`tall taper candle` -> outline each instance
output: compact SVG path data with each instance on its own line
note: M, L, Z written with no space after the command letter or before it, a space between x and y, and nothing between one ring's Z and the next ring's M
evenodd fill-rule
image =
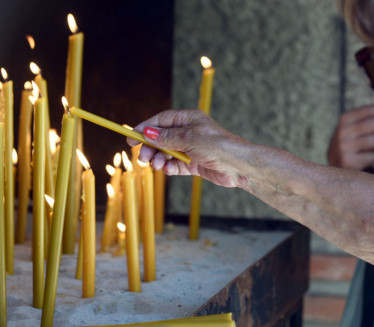
M74 127L75 121L68 113L63 116L61 142L59 160L56 182L56 197L53 212L51 235L49 247L46 274L46 278L41 327L48 327L53 325L53 320L57 287L59 264L61 255L62 241L62 235L64 223L65 207L66 203L67 189L72 152Z

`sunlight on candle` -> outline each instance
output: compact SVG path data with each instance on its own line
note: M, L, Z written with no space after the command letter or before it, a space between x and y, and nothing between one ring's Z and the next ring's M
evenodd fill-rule
M33 62L32 63L31 61L29 66L32 73L36 75L40 74L41 70L37 64Z
M212 62L211 61L208 57L204 56L202 56L201 59L201 65L202 65L204 69L210 68L212 66Z
M26 81L24 84L24 89L27 90L32 90L32 83L30 81Z
M26 38L28 42L31 49L33 50L35 47L35 41L33 37L29 35L26 35Z
M114 166L116 168L118 168L120 166L121 162L121 155L120 153L116 153L113 160Z
M13 148L12 153L12 161L13 165L16 165L18 162L18 156L17 152L15 148Z
M82 152L78 149L76 149L76 152L79 159L81 163L86 170L90 169L90 166L88 161Z
M110 176L113 176L115 173L115 168L112 166L108 164L106 166L106 170Z
M63 96L62 99L62 103L64 107L65 111L65 112L69 112L69 107L67 99Z
M70 29L73 34L77 32L78 31L78 27L76 23L75 19L73 15L69 13L67 17L68 24Z
M29 100L33 103L31 104L35 104L35 103L39 96L39 89L37 85L33 80L32 82L32 95L29 96Z
M4 80L7 80L8 79L8 75L6 70L2 67L1 69L1 73Z
M117 227L121 232L125 232L126 230L126 225L120 222L117 223Z
M133 171L133 167L130 160L129 159L125 151L122 151L122 156L123 164L126 170L126 171L131 172Z
M109 198L112 199L114 198L115 192L113 186L109 183L106 184L107 193Z
M55 202L53 198L46 194L43 196L45 196L45 200L46 200L51 209L53 209L54 205L54 201Z

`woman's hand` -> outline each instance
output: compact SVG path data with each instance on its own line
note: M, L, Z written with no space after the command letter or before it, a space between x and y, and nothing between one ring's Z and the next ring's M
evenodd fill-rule
M180 151L185 153L192 159L189 165L149 146L143 145L140 151L139 160L146 162L151 161L152 165L156 170L163 169L169 175L198 175L218 185L229 187L233 187L237 186L237 179L230 163L230 156L235 155L230 152L229 145L231 141L237 141L238 137L227 131L202 111L198 109L196 110L170 110L162 112L143 122L133 129L142 133L150 144L154 145L160 148ZM131 147L140 143L135 140L128 137L127 142Z
M342 115L331 141L328 152L328 160L330 165L338 167L356 170L362 170L374 165L374 106L368 106L351 110Z

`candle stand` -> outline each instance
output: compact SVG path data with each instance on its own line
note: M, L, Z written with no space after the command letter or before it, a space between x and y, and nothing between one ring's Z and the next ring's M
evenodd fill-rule
M188 236L187 216L168 216L166 222L164 234L156 236L156 281L145 283L141 268L142 288L140 293L128 291L126 264L126 256L114 256L108 252L100 253L100 240L102 233L102 222L97 223L96 290L94 298L82 298L82 281L75 279L77 254L62 255L54 316L54 326L115 325L134 322L152 321L231 312L237 326L288 326L295 327L302 326L302 310L303 296L308 287L309 255L309 233L307 229L296 223L288 221L202 217L199 241L189 241ZM32 307L32 280L31 241L15 246L15 274L7 276L8 300L8 326L40 326L41 310ZM97 212L98 217L104 213Z

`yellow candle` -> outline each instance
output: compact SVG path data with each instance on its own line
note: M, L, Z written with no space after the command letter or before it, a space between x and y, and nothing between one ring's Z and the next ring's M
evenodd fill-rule
M45 172L46 176L45 181L46 179L46 186L45 184L46 193L53 198L55 197L55 189L53 177L53 171L52 158L50 146L49 132L50 128L49 101L48 103L48 91L47 84L46 80L42 77L40 68L36 64L32 62L30 65L31 70L36 76L34 81L39 88L42 97L46 97L46 109L45 130L46 128L45 135L46 135L45 142L45 155L46 167Z
M81 179L78 178L81 167L77 165L75 149L77 148L77 144L82 142L78 140L78 130L82 130L80 126L82 123L78 117L74 117L75 121L75 127L73 139L73 149L74 149L71 162L71 168L69 180L69 186L66 210L66 214L64 228L63 253L74 254L74 248L76 229L79 213L79 203L81 184L80 186ZM81 32L77 33L78 29L74 18L72 14L68 14L68 20L69 28L73 34L69 36L68 47L68 52L65 85L65 96L68 102L72 106L80 106L81 96L82 71L84 34ZM82 135L79 136L81 139Z
M155 229L156 233L161 234L163 233L165 213L165 177L166 179L164 172L161 170L156 170L154 174L154 186L155 192L154 190L155 212Z
M69 173L72 151L74 127L75 120L68 113L63 116L62 126L61 147L56 181L55 202L53 213L51 235L49 247L46 274L46 278L41 327L53 326L53 319L57 286L59 265L61 254L62 233L63 229L68 180L69 180Z
M14 274L14 187L13 172L12 153L14 140L13 127L13 81L7 81L2 85L4 111L5 113L5 122L4 126L5 132L4 136L5 138L4 161L5 171L4 175L5 181L5 231L6 265L8 274ZM4 79L7 80L7 74L4 68L0 68Z
M60 143L60 138L57 133L56 130L53 129L49 131L50 146L51 150L52 160L53 166L52 166L54 185L55 185L57 170L57 166L60 148L59 141Z
M102 252L106 252L108 251L111 244L110 244L112 228L112 224L114 223L114 219L116 208L115 195L115 191L112 185L113 184L108 183L107 185L107 189L108 197L105 216L104 223L103 234L101 246L101 250Z
M124 255L126 251L126 245L125 241L126 237L126 225L120 222L117 223L118 235L118 239L119 255Z
M144 278L145 282L150 282L156 280L156 270L155 247L155 232L154 199L154 188L153 173L151 167L148 165L142 169L141 174L143 193L143 250L144 260L143 258L144 266Z
M37 99L34 94L34 101L36 101L34 105L35 109L34 118L35 122L34 139L34 153L33 186L33 306L36 308L42 308L43 304L44 282L44 258L45 254L44 250L45 208L45 153L45 139L46 99L44 98ZM36 96L38 96L39 91L37 90Z
M142 134L132 130L130 128L122 126L106 119L93 114L81 109L74 107L70 108L70 112L74 115L78 116L93 123L114 131L118 133L134 139L140 142L148 145L166 153L184 162L190 164L191 160L187 155L178 151L161 149L153 146L147 142Z
M94 297L95 293L95 278L96 232L96 219L95 184L95 177L88 162L82 153L78 149L77 151L78 157L85 169L82 174L82 199L84 203L83 207L82 218L83 240L83 294L83 298Z
M126 161L126 172L124 172L122 176L123 198L124 211L125 221L127 229L126 246L128 276L129 291L133 292L140 292L141 290L140 272L139 261L138 237L136 220L137 214L136 216L135 187L135 180L134 175L132 172L132 166L130 161Z
M0 326L7 326L7 319L6 284L6 272L5 249L5 233L4 226L5 228L4 215L4 202L0 200ZM3 168L4 156L4 124L1 116L0 127L0 168L0 198L2 199L4 196L4 172Z
M83 271L83 232L82 223L81 225L80 232L80 236L78 253L77 260L76 275L76 279L80 280L82 279ZM84 209L84 203L82 203L82 212Z
M15 239L16 243L22 243L25 241L25 237L27 224L27 216L31 184L31 132L32 110L32 104L29 100L29 96L31 95L31 84L29 81L27 85L25 82L25 90L22 91L19 125L18 152L19 157L18 174L18 215Z
M199 238L200 215L201 198L202 190L202 180L200 176L193 176L193 183L192 188L190 209L189 224L189 237L191 240L195 240ZM210 60L206 57L201 57L201 63L204 68L202 75L202 79L200 89L199 108L209 115L210 113L214 77L215 71Z

